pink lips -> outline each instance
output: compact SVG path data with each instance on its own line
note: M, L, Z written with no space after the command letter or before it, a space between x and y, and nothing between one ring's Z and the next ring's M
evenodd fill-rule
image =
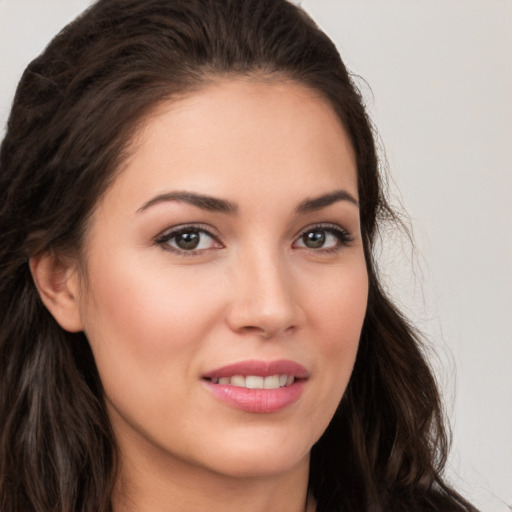
M213 370L205 374L203 378L213 378L230 377L234 375L252 375L265 377L278 374L284 374L293 375L300 380L308 377L308 372L305 367L295 362L286 360L268 361L249 360L244 362L237 363Z
M210 371L203 375L203 381L208 390L214 394L220 400L234 407L247 412L258 413L276 413L291 405L299 399L303 391L306 380L309 374L305 367L295 362L286 360L271 361L271 362L251 360L226 366ZM231 377L236 375L268 377L275 375L293 375L295 379L291 385L274 389L250 389L229 384L219 384L214 382L223 377Z

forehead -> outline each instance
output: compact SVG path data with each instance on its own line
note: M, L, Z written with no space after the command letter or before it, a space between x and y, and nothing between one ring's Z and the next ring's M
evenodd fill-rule
M131 144L128 159L113 185L110 194L129 198L134 204L145 202L151 194L164 193L170 190L186 190L223 197L236 195L251 198L257 193L274 196L274 200L281 200L283 195L290 197L322 194L336 188L348 189L357 198L357 179L354 151L339 118L330 105L321 95L304 86L282 81L251 81L239 79L215 82L177 101L170 100L159 105L144 119Z

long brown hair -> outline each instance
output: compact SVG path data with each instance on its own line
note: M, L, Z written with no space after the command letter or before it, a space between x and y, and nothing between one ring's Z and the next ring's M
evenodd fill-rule
M105 512L111 509L110 496L116 476L116 442L106 413L101 382L85 335L63 331L43 306L29 272L28 258L45 251L79 254L89 216L126 157L128 145L143 117L159 102L190 92L218 76L251 76L299 82L322 94L330 103L348 132L356 154L362 230L370 284L369 299L358 355L349 386L330 425L312 450L309 486L320 511L460 511L475 510L444 482L442 477L448 446L439 395L418 335L383 292L375 268L372 251L380 223L395 218L383 194L372 130L360 95L332 42L301 9L283 0L100 0L61 32L27 68L18 87L0 154L0 508L4 512L34 511L41 512Z

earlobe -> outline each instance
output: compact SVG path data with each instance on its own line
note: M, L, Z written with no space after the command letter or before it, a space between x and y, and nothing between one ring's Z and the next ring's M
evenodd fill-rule
M77 269L74 261L63 260L50 251L38 255L30 259L29 265L37 289L43 303L62 328L71 332L76 332L84 330L79 305L79 285Z

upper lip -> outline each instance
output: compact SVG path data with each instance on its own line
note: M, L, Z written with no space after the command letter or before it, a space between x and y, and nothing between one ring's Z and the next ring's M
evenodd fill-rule
M296 362L289 360L261 361L260 360L249 360L231 364L209 371L203 375L203 378L210 379L215 378L230 377L235 375L252 376L257 376L266 377L276 375L292 375L298 379L303 379L309 376L308 370L302 365Z

